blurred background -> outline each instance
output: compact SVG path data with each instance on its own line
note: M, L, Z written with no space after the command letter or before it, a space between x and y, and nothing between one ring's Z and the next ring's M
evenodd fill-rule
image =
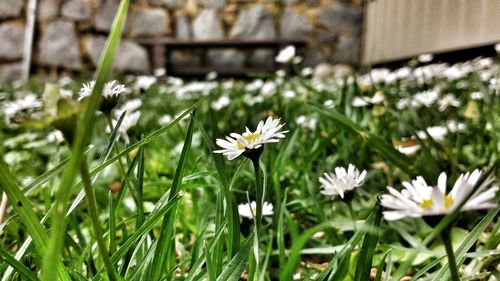
M448 59L466 59L471 56L495 54L493 45L500 41L500 1L496 0L368 0L180 0L136 0L131 2L124 35L115 64L115 71L119 73L150 74L159 66L151 44L144 44L144 40L170 39L176 41L194 41L263 40L277 43L287 40L303 41L305 45L300 51L303 58L302 66L316 66L320 63L325 71L335 71L346 66L368 66L402 62L423 53L430 53ZM28 73L44 76L79 75L91 74L98 61L119 2L118 0L0 0L0 82L9 82L27 78ZM238 67L249 63L260 66L272 64L276 50L244 51L238 48L227 48L209 51L186 47L170 52L160 63L183 67L209 66L205 72L210 71L210 66Z

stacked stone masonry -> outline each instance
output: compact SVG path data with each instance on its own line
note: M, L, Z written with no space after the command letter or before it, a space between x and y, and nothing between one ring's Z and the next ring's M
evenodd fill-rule
M181 40L194 39L202 40L213 39L303 39L308 41L304 65L314 65L322 62L341 63L357 63L359 59L363 15L360 0L153 0L132 0L129 10L123 39L116 57L115 68L116 72L137 73L152 73L151 64L146 48L135 42L135 38L150 38L169 37ZM38 0L33 48L32 72L80 72L91 71L96 67L120 0ZM28 0L0 0L0 81L15 80L19 74L22 57ZM216 65L227 65L236 66L244 63L246 54L238 50L210 50L207 55L208 63ZM190 65L200 62L194 55L184 52L177 52L172 55L172 63ZM271 62L273 54L266 50L255 50L251 61L257 64L265 64Z

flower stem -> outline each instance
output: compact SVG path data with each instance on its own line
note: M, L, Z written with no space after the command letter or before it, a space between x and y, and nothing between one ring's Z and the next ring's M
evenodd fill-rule
M109 256L109 253L104 238L104 234L99 221L96 200L93 188L92 187L91 179L87 165L84 161L82 163L80 168L82 180L85 192L85 197L88 205L89 213L99 251L108 275L109 281L116 281L117 279L116 273Z
M451 280L454 281L460 281L460 280L456 263L456 261L451 240L451 233L449 229L445 229L441 234L441 237L443 241L446 251L448 259L448 262L451 274Z
M259 165L259 158L255 158L257 159L252 159L252 163L254 168L256 183L256 213L255 215L257 227L257 231L261 230L260 229L260 225L262 220L262 208L264 200L263 187L263 179L262 172Z

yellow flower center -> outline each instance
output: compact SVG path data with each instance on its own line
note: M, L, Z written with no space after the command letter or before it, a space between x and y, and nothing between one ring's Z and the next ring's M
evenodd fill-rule
M420 203L420 208L423 209L427 209L431 207L432 207L433 203L433 202L432 198L427 199L423 200L421 204Z
M444 199L444 205L446 209L450 208L453 205L454 201L451 195L447 194L449 195L445 195L443 199Z
M243 144L242 144L240 140L237 140L236 145L237 149L239 150L243 150L245 149Z
M253 133L249 133L248 135L244 136L244 139L249 143L251 143L257 140L260 136L260 134L255 132Z

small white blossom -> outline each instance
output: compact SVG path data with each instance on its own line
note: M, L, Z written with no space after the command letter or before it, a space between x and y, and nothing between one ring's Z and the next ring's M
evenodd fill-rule
M222 149L214 151L216 153L220 153L227 157L229 160L233 160L248 149L257 149L268 143L275 143L282 139L288 131L280 131L284 124L280 124L280 119L275 119L269 116L266 121L260 121L255 131L253 132L246 128L246 132L242 134L232 133L224 139L217 139L216 142Z
M139 99L133 99L125 102L120 108L116 109L115 113L115 117L118 119L125 111L128 114L133 112L140 108L142 105L142 101Z
M482 100L484 97L484 93L479 91L475 91L477 92L472 92L470 95L471 99L474 100Z
M414 144L416 145L405 146L399 145L395 146L396 149L403 154L410 156L415 154L419 149L420 151L421 146L418 144Z
M347 171L344 167L335 167L335 173L324 173L324 177L320 177L319 180L322 188L321 193L328 196L334 196L338 195L342 198L344 198L344 194L349 191L353 190L353 189L362 185L366 176L366 170L361 172L353 165L349 163Z
M141 115L141 112L138 111L125 115L121 124L119 128L118 127L118 132L123 140L124 140L124 142L128 144L130 140L127 133L130 129L136 126ZM113 119L115 120L111 120L114 128L119 120ZM108 127L106 130L108 133L112 131Z
M438 106L438 108L441 112L445 110L449 107L451 106L456 107L460 107L461 104L459 100L452 94L448 94L446 95L438 101L439 108Z
M428 185L424 179L420 176L410 182L403 182L404 190L398 191L389 185L387 188L390 194L384 194L381 198L381 205L388 209L383 213L386 220L396 220L408 217L412 218L426 216L444 215L454 211L465 197L471 192L481 176L481 171L477 169L471 173L461 174L454 184L450 192L446 194L447 176L444 172L439 175L437 186L432 187ZM487 189L492 182L492 177L484 181L484 182L462 208L461 211L495 208L497 204L489 202L496 197L495 196L498 190L498 185Z
M114 80L110 81L105 84L102 92L102 96L105 98L112 98L128 92L128 89L123 85L118 83L118 81ZM78 100L81 100L91 95L96 82L97 81L89 81L91 82L84 83L82 88L80 90Z
M159 118L158 124L159 122L159 125L164 126L169 124L173 119L171 115L167 114L163 115Z
M276 62L286 64L290 63L294 64L298 64L302 61L302 57L296 56L296 51L295 47L290 45L280 51L276 58L275 57Z
M428 53L424 54L422 54L418 56L418 61L421 63L427 63L433 60L433 58L434 58L432 54Z
M240 204L238 206L238 212L240 216L245 217L250 219L254 218L254 217L256 213L256 203L257 202L253 201L249 204L250 203ZM262 216L269 216L273 215L273 207L272 203L264 202L262 206Z
M231 100L228 95L222 95L216 100L211 103L211 108L215 110L216 111L218 111L226 107L230 104Z
M443 141L448 133L448 128L444 126L431 126L426 129L427 133L431 136L434 141L438 141L439 142ZM420 139L424 140L428 138L426 132L424 131L419 131L418 130L417 135Z
M333 100L329 99L330 100L326 100L323 104L326 108L330 109L335 107L335 104Z
M157 82L157 78L154 76L141 75L136 77L134 85L134 89L137 91L146 91L153 85Z

